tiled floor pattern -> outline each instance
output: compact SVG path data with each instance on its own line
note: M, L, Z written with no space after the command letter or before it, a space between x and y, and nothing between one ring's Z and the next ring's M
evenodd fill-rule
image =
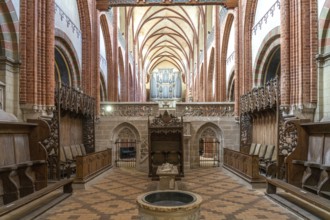
M44 220L63 220L67 219L73 220L77 219L82 220L122 220L139 219L137 206L135 201L137 196L142 193L156 189L157 182L153 182L148 178L146 174L125 168L112 168L103 178L98 180L92 185L85 190L75 190L73 195L55 207L49 210L37 219ZM281 220L290 219L298 219L298 217L292 214L287 210L266 198L263 192L250 189L244 185L239 183L220 168L203 168L186 171L185 176L178 184L179 188L197 193L201 195L204 201L201 210L201 220L218 220L227 219L231 220L242 219L252 219L250 220L263 219Z

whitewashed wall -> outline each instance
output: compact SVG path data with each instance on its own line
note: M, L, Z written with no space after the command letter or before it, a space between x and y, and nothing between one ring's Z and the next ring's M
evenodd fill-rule
M64 32L70 40L76 51L79 61L81 67L82 59L82 39L80 25L79 11L78 10L77 2L73 0L55 0L55 28L60 30Z
M330 57L326 57L328 58L325 58L324 63L319 63L318 76L318 101L317 108L315 116L315 121L330 121ZM325 0L318 0L318 14L320 18L320 16L324 19L327 15L327 10L322 10L325 2L327 1ZM330 30L327 30L327 32L326 36L330 36ZM327 54L329 50L325 50L325 54ZM323 32L319 29L319 33ZM323 36L318 36L321 37Z
M327 1L325 0L318 0L318 16L320 16L321 12L325 2Z
M15 9L18 19L20 18L20 0L12 0L13 5Z
M236 29L233 22L230 33L229 37L227 53L226 62L226 87L228 88L229 85L228 85L231 72L235 64L235 58L234 60L235 55L233 54L235 51L235 35Z
M274 4L277 0L260 0L257 5L255 17L255 22L253 26L254 27L256 26L261 19L263 19L261 25L261 29L259 25L255 33L252 30L252 65L254 66L256 62L257 54L264 39L267 34L273 29L278 26L280 26L280 10L278 6L275 6L274 14L268 13L268 17L265 21L263 18L268 11Z

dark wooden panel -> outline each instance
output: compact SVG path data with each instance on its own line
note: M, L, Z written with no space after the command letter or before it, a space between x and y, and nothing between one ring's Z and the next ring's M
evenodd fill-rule
M82 118L78 117L70 117L69 113L61 118L60 131L61 146L70 146L75 144L79 144L83 143L82 126Z
M323 164L327 164L330 165L330 136L329 134L325 136L324 147L323 160Z
M15 155L16 164L17 163L22 163L28 161L30 161L30 157L29 142L28 135L24 134L17 134L15 135L14 136Z
M323 143L324 138L325 137L321 134L318 135L317 134L309 136L309 143L308 156L307 160L311 162L313 162L321 164L322 162Z
M11 146L14 146L14 142L13 135L11 134L0 134L0 153L1 151L0 158L0 166L9 165L15 164L15 155L14 148Z

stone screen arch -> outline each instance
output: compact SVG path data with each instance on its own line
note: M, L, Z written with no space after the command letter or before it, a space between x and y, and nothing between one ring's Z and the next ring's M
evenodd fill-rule
M138 131L134 126L126 122L119 125L114 129L113 134L112 143L115 162L116 166L121 167L136 167L139 162L143 160L143 158L148 150L145 150L148 146L144 144L141 144L140 135Z
M219 126L213 123L208 122L201 126L196 133L195 140L192 146L190 158L191 168L199 167L218 166L222 163L223 159L223 150L222 131Z

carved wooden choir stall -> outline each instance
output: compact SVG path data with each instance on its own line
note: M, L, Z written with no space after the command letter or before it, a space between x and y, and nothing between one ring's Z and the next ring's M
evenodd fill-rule
M276 178L267 178L267 194L277 200L276 189L278 187L302 199L310 204L307 208L309 212L322 218L330 219L330 122L308 122L308 120L296 119L290 119L282 122L280 126L279 159L276 167L277 171ZM320 215L320 208L329 214Z
M36 123L31 123L17 122L16 117L0 110L0 218L6 218L5 215L61 187L63 187L63 194L62 199L72 194L72 179L69 179L50 184L48 182L48 178L47 160L48 156L46 150L40 141L41 141L48 137L48 125L45 121L40 120Z
M224 167L235 173L247 181L251 183L265 182L265 178L261 175L274 175L274 170L272 170L270 165L275 163L277 159L277 112L277 101L279 93L279 88L277 78L275 78L267 83L265 87L256 88L241 97L240 104L240 123L241 129L240 139L241 137L240 151L237 151L225 148L224 151Z
M149 144L149 177L152 177L153 180L158 180L159 178L156 173L158 167L165 163L169 163L177 166L178 172L179 173L176 177L177 180L184 176L183 157L183 120L184 119L172 116L166 111L162 114L150 121L148 120Z
M109 149L99 152L95 152L95 127L94 120L95 102L94 98L90 97L75 89L61 84L56 89L56 96L55 94L57 108L54 111L54 115L51 121L49 121L50 127L50 135L48 139L43 142L49 156L49 179L58 179L66 177L70 177L73 173L75 177L75 182L83 182L87 181L106 169L110 168L112 164L112 151Z

